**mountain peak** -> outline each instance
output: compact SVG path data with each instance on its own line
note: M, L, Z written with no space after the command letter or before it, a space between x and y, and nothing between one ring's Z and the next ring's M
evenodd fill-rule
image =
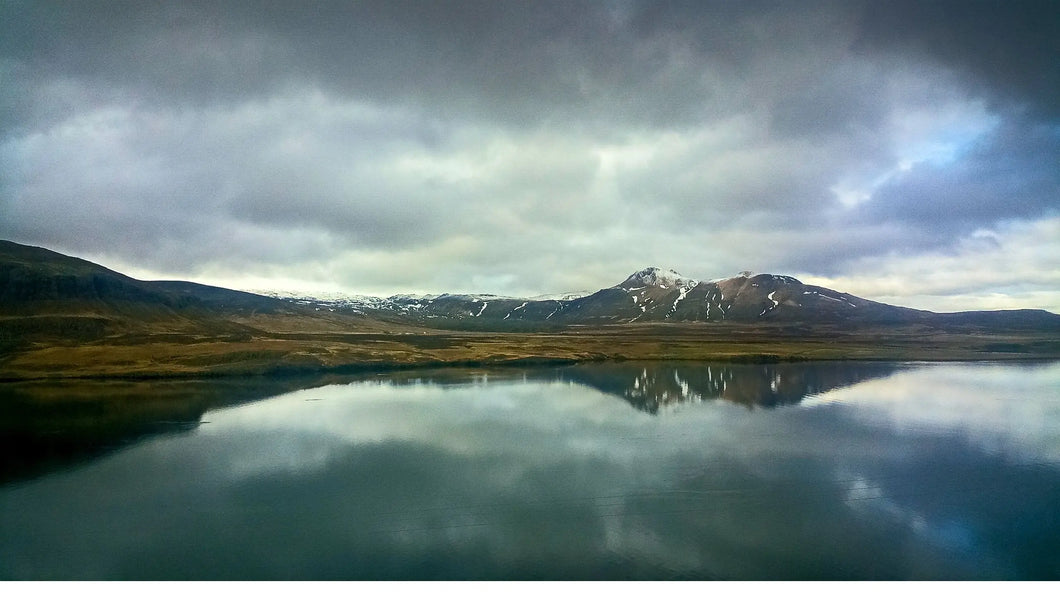
M653 287L692 287L698 284L699 281L691 278L685 277L671 269L662 269L658 267L649 267L633 274L616 287L629 288L650 286Z

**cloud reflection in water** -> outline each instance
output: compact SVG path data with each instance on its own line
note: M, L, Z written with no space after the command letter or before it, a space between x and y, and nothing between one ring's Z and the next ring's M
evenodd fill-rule
M1060 366L906 365L850 364L725 367L617 365L440 375L405 374L298 391L267 400L208 412L195 432L158 438L77 469L0 490L0 576L14 578L465 578L725 578L758 579L1052 578L1058 576L1060 466L1042 450L1060 427L1056 407L1043 405L1055 394ZM1013 386L1004 424L989 426L973 416L948 416L974 405L974 388ZM921 419L906 413L912 402L932 394ZM1017 424L1026 416L1045 416L1045 421ZM820 407L772 407L802 403Z

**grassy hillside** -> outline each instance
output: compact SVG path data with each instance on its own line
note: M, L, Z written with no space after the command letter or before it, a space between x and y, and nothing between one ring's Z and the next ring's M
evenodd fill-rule
M377 332L394 329L401 326L352 315L338 316L259 295L180 281L140 281L92 263L43 249L0 240L0 365L13 354L48 347L73 347L103 345L187 344L205 342L248 342L268 331L298 329L335 332Z

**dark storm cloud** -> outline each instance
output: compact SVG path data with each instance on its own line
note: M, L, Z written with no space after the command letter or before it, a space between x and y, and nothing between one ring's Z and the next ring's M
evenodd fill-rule
M1056 67L1060 58L1060 7L1055 0L1016 0L1009 2L978 0L899 0L891 2L870 2L866 4L860 41L866 52L895 51L936 60L972 77L996 100L1030 104L1050 118L1060 117L1060 70Z
M411 289L551 292L615 283L632 268L653 264L682 267L687 274L712 278L750 267L832 274L893 252L962 247L969 233L1058 216L1058 5L1054 2L400 2L9 2L0 3L0 235L177 274L213 271L299 272L319 266L319 276L361 290ZM473 277L493 286L469 288Z
M556 3L550 6L511 2L426 3L420 2L318 2L308 6L283 1L236 3L194 2L160 5L145 3L71 3L15 5L10 28L21 33L6 44L7 55L53 74L80 77L141 92L151 101L195 104L241 100L270 93L285 85L312 84L342 95L392 103L428 104L443 113L511 118L536 116L535 104L543 100L558 103L575 101L577 81L571 75L585 66L572 60L576 54L591 55L610 50L600 15L608 7L594 3Z
M845 50L853 33L849 8L831 12L810 4L793 13L786 4L694 2L688 5L588 2L319 2L307 7L283 1L238 3L190 2L164 6L138 2L12 4L9 28L16 32L4 46L5 54L36 71L25 76L68 76L132 91L142 100L182 105L245 100L293 84L312 84L339 94L395 104L425 105L440 114L458 117L490 117L506 123L538 124L547 118L630 121L652 126L677 126L762 95L750 90L762 80L778 86L803 83ZM749 79L746 85L733 85L733 78Z
M584 116L607 104L619 112L606 115L668 123L676 116L701 115L724 99L780 99L798 117L819 108L841 123L866 109L864 95L830 82L847 51L906 53L913 60L934 59L983 79L990 88L1043 102L1057 104L1058 11L1055 2L799 2L796 8L789 2L480 2L317 2L308 7L289 2L186 2L162 5L139 2L48 3L7 2L3 55L38 71L30 77L69 76L132 88L157 101L231 101L271 92L283 84L312 82L337 92L376 100L426 102L438 110L541 120L541 106L566 107ZM731 83L730 78L746 79L754 93L712 87L711 82ZM461 105L439 105L439 97ZM822 118L795 118L819 124Z

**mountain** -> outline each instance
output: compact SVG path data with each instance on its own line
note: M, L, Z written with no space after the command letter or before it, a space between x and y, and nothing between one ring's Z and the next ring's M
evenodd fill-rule
M394 295L388 298L335 295L323 298L278 295L269 296L180 281L140 281L88 261L47 250L0 240L0 342L27 339L39 334L89 339L116 333L189 333L242 336L252 335L261 324L286 330L387 331L410 332L408 328L513 331L654 323L703 323L770 324L854 327L869 325L917 325L942 328L966 328L1060 330L1060 316L1042 310L982 311L942 314L883 304L827 288L805 284L791 276L744 272L726 279L700 281L654 266L635 272L616 285L590 293L524 298L483 294Z
M808 322L913 322L921 319L925 312L877 303L823 287L807 285L790 276L744 272L731 278L704 282L684 277L674 272L652 267L635 273L618 285L600 291L568 306L561 318L589 322L661 322L725 321L748 323L763 321Z
M247 339L259 331L246 323L257 319L302 318L317 316L313 308L251 293L181 281L141 281L88 261L41 248L0 240L0 352L35 340L60 338L72 341L89 341L117 335L163 336L169 334ZM357 322L345 317L337 329L356 326Z
M446 294L426 296L349 297L320 300L308 297L285 299L298 303L383 317L397 318L432 326L493 329L521 329L536 326L606 325L661 322L678 323L712 322L853 325L917 324L931 326L976 326L1037 329L1060 329L1060 316L1041 310L983 311L944 314L884 304L819 286L805 284L791 276L744 272L726 279L701 281L683 276L672 270L650 267L634 273L620 283L590 294L538 299L488 295Z
M0 380L82 377L158 377L345 372L403 367L655 360L697 360L717 362L780 362L790 360L919 360L1056 358L1060 353L1060 316L1043 311L1006 311L939 314L882 304L778 275L745 273L723 280L698 281L658 267L638 271L614 286L588 294L525 298L480 294L400 295L387 298L330 296L326 298L265 296L181 281L140 281L88 261L0 240Z
M323 297L266 292L266 295L292 303L340 312L354 313L397 322L413 323L445 328L456 327L469 330L473 328L519 330L549 326L562 326L559 320L553 321L552 317L558 313L569 303L580 297L579 293L529 298L521 298L484 294L395 295L387 298L356 295L334 295Z
M150 305L168 309L184 309L195 308L274 312L290 310L290 306L279 300L255 294L181 281L140 281L85 260L60 254L43 248L26 246L0 239L0 303L6 311L31 310L37 312L76 303L82 306L121 305Z

